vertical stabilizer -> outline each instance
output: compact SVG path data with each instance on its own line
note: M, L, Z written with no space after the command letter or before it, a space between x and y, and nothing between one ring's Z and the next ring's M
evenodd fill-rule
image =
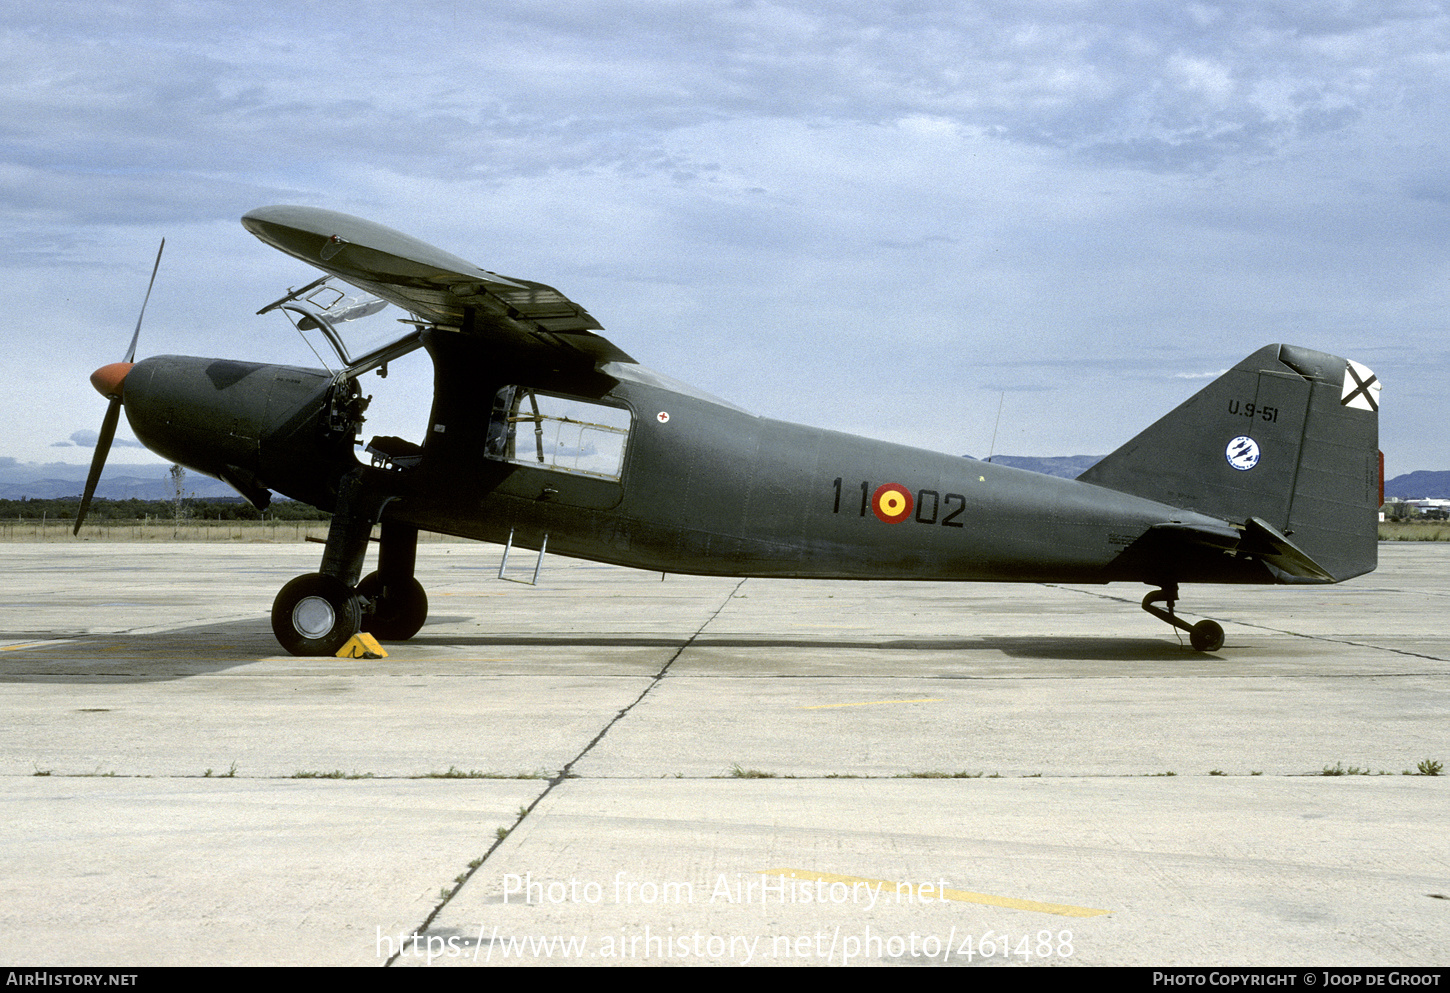
M1359 364L1321 352L1287 345L1272 345L1259 350L1079 477L1082 481L1207 514L1256 531L1266 524L1286 537L1336 582L1376 568L1379 485L1377 419L1381 385L1370 370Z

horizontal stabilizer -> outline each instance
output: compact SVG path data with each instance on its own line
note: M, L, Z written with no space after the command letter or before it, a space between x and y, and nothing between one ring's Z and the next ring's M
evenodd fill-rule
M1335 583L1335 577L1285 535L1268 523L1258 518L1251 518L1247 523L1243 542L1240 547L1241 551L1254 555L1282 574L1279 578L1282 582L1315 583Z
M1287 536L1262 519L1254 517L1238 527L1225 523L1220 526L1202 523L1189 524L1174 522L1154 525L1148 530L1160 542L1155 546L1163 553L1180 556L1191 548L1226 554L1238 559L1256 560L1267 566L1271 575L1282 584L1333 583L1333 576Z
M1231 551L1237 549L1243 537L1243 531L1226 523L1221 526L1198 524L1191 525L1174 522L1154 525L1149 529L1154 533L1173 537L1210 548Z

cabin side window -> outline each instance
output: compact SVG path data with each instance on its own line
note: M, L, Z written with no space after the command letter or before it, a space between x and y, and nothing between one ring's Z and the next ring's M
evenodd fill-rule
M543 393L519 385L502 388L494 398L485 453L488 457L517 464L619 481L632 420L629 410L595 402Z

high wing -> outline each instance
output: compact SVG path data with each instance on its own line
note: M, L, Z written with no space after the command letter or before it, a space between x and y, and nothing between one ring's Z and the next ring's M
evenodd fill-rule
M283 205L255 209L242 217L244 227L267 244L409 311L422 322L468 334L492 334L528 350L552 351L554 360L578 360L593 365L611 361L633 363L633 359L596 332L603 327L585 310L548 285L498 275L388 227L342 213L308 207Z

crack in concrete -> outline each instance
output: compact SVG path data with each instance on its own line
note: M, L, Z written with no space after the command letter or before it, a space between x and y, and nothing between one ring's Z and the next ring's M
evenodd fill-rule
M729 592L719 605L677 649L634 700L617 712L591 740L571 759L562 768L533 801L521 810L512 827L500 834L481 858L477 859L461 877L455 877L455 884L409 937L416 937L425 934L431 924L452 899L486 863L501 844L513 833L552 790L570 777L573 766L592 750L608 733L613 727L627 715L657 687L672 666L729 604L747 580L742 578ZM385 967L391 967L403 953L401 947L385 962Z

